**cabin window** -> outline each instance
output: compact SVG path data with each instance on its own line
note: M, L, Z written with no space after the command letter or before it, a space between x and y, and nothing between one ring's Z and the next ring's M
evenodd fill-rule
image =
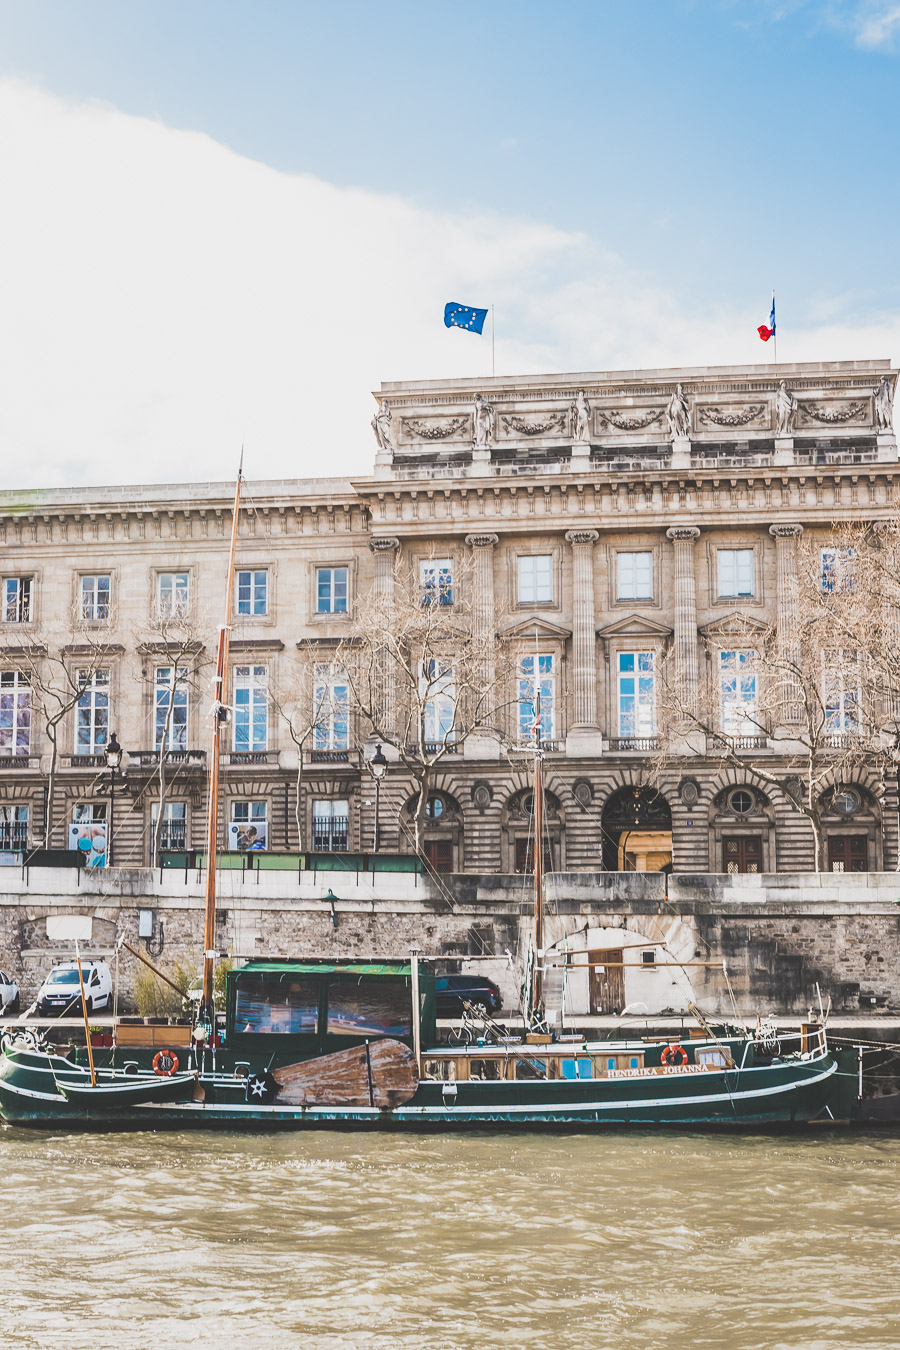
M727 1063L724 1052L718 1048L712 1049L699 1049L695 1051L695 1059L698 1064L705 1065L712 1067L726 1067Z
M389 978L354 983L332 983L329 992L327 1031L329 1035L361 1037L385 1035L402 1037L411 1035L411 995L408 980L401 978Z
M568 1059L561 1062L561 1077L566 1080L585 1079L591 1079L593 1075L592 1061L586 1057L581 1059Z
M425 1059L423 1069L423 1075L425 1079L436 1081L456 1081L456 1062L452 1059Z
M503 1061L498 1058L474 1059L469 1062L469 1076L471 1080L490 1081L500 1080L503 1075Z
M518 1058L515 1065L515 1076L517 1080L531 1080L547 1078L546 1065L545 1059Z
M256 1035L281 1034L315 1034L318 1026L319 980L313 977L300 977L288 974L273 974L251 978L246 977L237 983L234 1026L237 1033Z

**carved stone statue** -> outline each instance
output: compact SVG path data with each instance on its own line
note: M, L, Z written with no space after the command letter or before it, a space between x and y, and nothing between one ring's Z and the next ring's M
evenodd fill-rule
M379 451L393 455L393 446L391 430L392 414L387 403L381 403L378 408L371 424L375 435Z
M681 383L679 383L665 410L671 436L673 440L690 439L690 417L688 401Z
M493 405L486 401L480 393L475 393L474 398L474 411L473 415L474 433L474 447L482 449L490 448L493 438L493 426L494 410Z
M576 442L590 442L590 406L585 394L584 390L579 390L572 406L572 419L573 437Z
M886 377L882 377L875 389L874 405L875 409L876 427L878 432L891 432L893 428L892 424L893 402L892 391L890 383Z
M777 392L775 401L776 419L776 434L779 438L792 436L793 421L797 405L794 397L784 381L782 381Z

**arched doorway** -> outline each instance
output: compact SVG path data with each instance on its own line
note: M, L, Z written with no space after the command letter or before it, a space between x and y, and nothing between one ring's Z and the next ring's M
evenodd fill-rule
M604 869L610 871L672 871L672 833L671 812L667 801L657 790L648 787L632 786L619 789L607 799L602 812L602 845Z

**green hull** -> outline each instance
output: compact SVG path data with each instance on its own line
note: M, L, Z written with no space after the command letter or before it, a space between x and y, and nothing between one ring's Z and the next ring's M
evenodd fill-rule
M179 1128L234 1129L338 1127L387 1130L586 1129L661 1126L684 1127L760 1127L787 1126L835 1118L837 1060L830 1054L702 1073L674 1070L664 1076L613 1077L579 1080L421 1082L411 1101L396 1107L263 1104L246 1100L246 1082L221 1055L217 1071L199 1073L205 1101L135 1101L128 1106L116 1101L105 1111L98 1096L85 1103L68 1099L57 1088L56 1075L72 1077L73 1064L45 1052L12 1048L0 1057L0 1114L11 1124L56 1128ZM123 1082L123 1073L99 1066L99 1083ZM152 1073L142 1069L141 1076L152 1084Z

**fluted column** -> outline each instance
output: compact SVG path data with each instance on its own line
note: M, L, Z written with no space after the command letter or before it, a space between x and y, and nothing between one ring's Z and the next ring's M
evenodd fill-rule
M796 698L789 692L781 718L786 724L796 724L801 718L802 711L799 681L791 675L790 667L796 667L799 661L799 646L796 639L798 628L798 598L797 543L803 532L803 527L800 523L772 524L769 531L776 543L777 588L777 637L779 654L786 664L785 681L789 690L793 687L796 691Z
M492 655L495 625L493 551L499 541L499 535L492 533L466 535L465 542L473 551L473 636L483 656L480 671L480 678L483 688L490 689L495 680L496 668ZM464 757L478 759L496 758L499 753L499 742L496 735L485 727L467 737L463 749Z
M675 676L686 708L697 709L698 675L696 595L694 559L694 544L701 532L694 526L675 526L667 529L667 537L673 542L675 591L674 628Z
M573 654L574 676L574 729L597 730L597 682L593 564L593 547L599 536L596 530L573 530L566 533L565 538L572 548L573 564Z
M396 537L371 538L369 545L374 555L374 578L373 595L376 611L389 616L393 609L394 585L394 569L400 542ZM378 663L378 675L379 681L378 700L383 726L386 732L393 729L395 705L395 674L392 661L386 654L381 654Z

